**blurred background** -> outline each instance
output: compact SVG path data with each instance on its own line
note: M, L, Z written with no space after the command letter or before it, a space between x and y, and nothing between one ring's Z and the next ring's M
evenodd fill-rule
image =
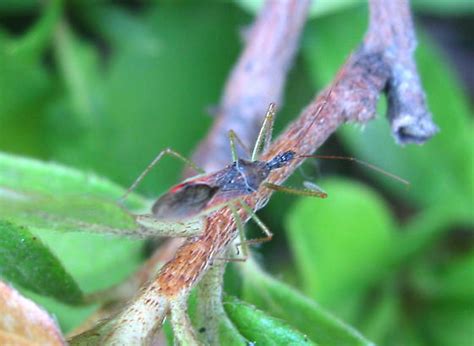
M429 107L441 131L424 146L395 146L385 119L385 100L380 101L379 117L365 126L346 125L324 145L320 153L353 156L370 162L412 182L408 189L384 176L346 162L308 162L302 169L330 195L325 201L276 195L260 214L275 234L274 239L254 250L265 269L294 286L381 345L474 345L474 145L472 107L474 92L474 6L471 0L418 0L412 1L419 42L416 56ZM218 105L224 83L242 48L241 33L252 21L261 3L253 0L180 2L156 1L90 1L76 0L43 2L35 0L1 0L0 5L0 152L51 161L98 174L127 187L162 148L171 147L190 156L212 123L211 107ZM287 82L284 105L276 120L278 132L331 80L346 57L360 42L367 25L367 6L364 1L342 0L319 0L311 11L299 52ZM112 240L86 234L54 234L41 235L85 292L107 287L131 274L147 256L147 246L142 241ZM141 184L138 191L147 198L155 197L177 182L183 167L173 160L165 160ZM74 308L31 293L34 298L58 316L62 328L70 331L95 308ZM235 279L238 273L231 268L227 274L226 290L247 299ZM298 173L287 184L299 186L304 175Z

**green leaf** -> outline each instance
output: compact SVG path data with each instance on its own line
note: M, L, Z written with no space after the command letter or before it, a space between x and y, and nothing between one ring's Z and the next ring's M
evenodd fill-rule
M229 296L225 299L224 306L226 311L230 318L242 335L251 342L260 345L316 345L308 337L293 329L286 324L279 320L271 317L267 315L263 312L248 304L246 304L234 297Z
M472 289L474 286L474 251L462 256L459 255L449 260L440 263L431 261L432 262L425 261L418 264L413 275L414 286L425 298L440 301L450 301L469 304L474 304L474 293Z
M102 125L100 121L102 109L101 105L102 97L101 72L99 69L99 64L98 53L90 43L83 42L76 37L66 23L61 23L56 30L55 43L55 53L67 92L68 104L72 110L72 115L77 122L76 126L80 127L81 132L90 131L96 131L95 127Z
M0 2L0 12L8 14L17 13L32 12L38 9L39 4L37 0L3 0L1 1Z
M413 0L412 4L414 9L417 11L440 16L445 16L466 15L470 13L474 12L474 3L469 0L435 0L437 1L429 0Z
M473 340L474 310L474 304L467 304L463 303L459 304L450 302L431 305L420 320L421 327L427 335L428 344L436 346L451 345L471 345Z
M380 174L372 174L383 184L399 197L424 206L434 205L442 201L455 204L460 208L465 208L471 204L474 197L474 166L467 158L474 156L474 131L467 100L460 87L449 68L424 35L419 35L419 44L417 50L417 60L422 82L425 88L428 100L428 106L441 130L436 136L423 146L409 146L402 148L396 145L391 137L388 122L382 117L367 124L363 132L349 124L338 132L346 146L359 158L369 161L412 182L412 187L407 191ZM319 21L310 26L305 42L304 52L314 83L321 86L332 79L340 65L347 56L361 41L366 25L366 13L359 11L345 11ZM434 175L432 167L438 167Z
M76 231L131 236L136 232L136 237L142 238L138 228L131 214L124 209L113 203L92 198L79 196L41 196L5 190L0 187L0 218L8 219L36 230Z
M42 295L36 294L31 291L23 290L22 294L31 299L48 311L52 315L56 318L63 332L67 333L73 330L95 312L100 307L97 305L91 305L87 306L79 305L72 305L56 300L53 298Z
M0 90L2 90L2 96L0 100L0 145L1 149L45 156L44 136L41 132L44 128L43 119L45 106L53 96L53 82L39 60L20 58L10 53L10 45L4 41L0 40Z
M7 150L45 156L46 150L44 143L44 122L45 109L55 93L53 82L48 73L44 63L42 55L50 43L54 29L59 20L62 6L60 0L47 1L44 7L44 11L35 24L21 38L8 38L6 33L0 40L0 90L2 90L2 96L0 100L0 147Z
M114 194L119 195L125 192L121 189L106 180L53 164L46 164L32 160L0 154L0 168L5 168L0 174L0 217L28 226L35 230L80 231L128 236L133 235L140 238L139 230L131 214L111 198ZM52 177L56 177L54 188L50 182ZM102 194L102 198L93 196ZM135 195L135 201L141 201ZM43 179L47 177L47 182Z
M205 112L206 108L217 103L220 96L222 86L239 51L238 32L234 29L247 18L231 4L212 4L204 7L199 4L184 3L179 6L162 4L151 5L146 12L132 16L110 6L96 7L92 13L83 15L88 25L106 40L112 51L105 72L90 59L91 66L82 60L80 47L85 45L74 34L69 38L75 42L67 46L72 49L60 57L73 61L86 84L85 90L89 94L82 99L95 100L94 114L91 118L95 123L89 127L71 126L68 120L75 115L68 102L58 103L57 108L51 114L54 152L53 157L60 161L84 168L94 167L96 171L124 184L130 184L162 149L169 147L186 154L195 146L212 120ZM155 194L175 182L183 164L166 158L147 177L140 186L140 190ZM62 128L67 128L68 132L61 136ZM67 99L73 96L70 89ZM70 134L76 139L71 141ZM126 44L135 41L134 45Z
M142 251L143 241L135 241L97 234L73 233L60 233L56 231L101 231L103 227L128 228L135 226L128 212L114 203L125 191L114 183L90 173L86 173L59 165L0 153L0 218L7 218L23 225L30 225L36 237L46 243L83 290L89 292L106 288L121 281L134 271L142 260ZM73 327L90 313L91 309L72 309L50 301L45 301L45 307L58 316L61 324L68 329ZM129 205L139 209L146 208L147 202L138 196L131 196ZM43 268L43 276L48 276L48 268Z
M442 239L443 236L452 229L452 224L464 224L472 227L473 223L471 212L466 208L458 208L456 204L442 204L422 211L417 214L406 223L396 237L399 239L395 241L397 246L392 263L395 268L399 268L403 265L406 265L415 261Z
M366 335L377 344L383 345L387 345L396 338L399 333L394 326L396 326L399 321L400 309L401 304L395 284L391 282L388 284L381 288L365 307L361 323L359 323L361 329L364 333Z
M54 163L47 163L36 160L8 154L0 153L0 187L4 188L0 196L6 196L9 189L14 195L15 191L29 193L37 195L54 196L62 195L67 196L71 195L92 197L111 201L115 201L124 194L124 189L108 180L89 172L86 173L78 170ZM136 195L130 195L127 201L127 205L135 209L142 209L146 207L147 203L144 199Z
M22 59L36 61L40 60L42 55L49 44L53 35L54 30L60 19L62 12L62 0L52 0L45 4L43 13L37 22L24 36L19 39L12 41L10 47L7 48L10 54L16 59Z
M159 54L160 46L160 40L155 35L149 22L145 22L138 17L120 7L100 4L95 6L88 5L82 9L82 15L87 24L94 28L98 33L112 45L118 49L137 53L140 52L146 55L154 55ZM107 17L107 21L102 19Z
M309 298L304 296L293 288L275 279L262 271L253 260L249 260L241 266L244 281L243 292L243 299L272 315L285 321L293 327L306 334L312 340L321 345L372 345L372 343L366 339L355 329L338 319Z
M336 310L343 316L351 316L350 311L360 304L361 295L386 269L390 259L394 230L392 218L383 200L369 188L359 183L335 179L322 182L322 185L329 195L326 200L302 199L291 209L286 222L290 244L303 285L305 292L323 305Z
M0 220L0 273L2 277L24 287L40 294L54 297L64 302L75 304L81 302L82 297L82 293L75 281L65 270L59 261L41 241L29 232L27 228L18 226L9 222Z

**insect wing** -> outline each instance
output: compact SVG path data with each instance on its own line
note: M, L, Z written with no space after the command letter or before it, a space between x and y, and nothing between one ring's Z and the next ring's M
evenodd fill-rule
M190 218L197 215L204 210L206 206L219 189L218 187L214 187L207 184L189 182L177 185L168 192L161 196L155 203L152 208L152 212L157 219L170 220L181 220Z

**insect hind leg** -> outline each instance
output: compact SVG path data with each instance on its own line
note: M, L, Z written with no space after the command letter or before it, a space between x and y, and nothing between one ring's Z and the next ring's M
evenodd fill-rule
M165 148L167 149L161 151L152 161L138 177L119 200L119 202L123 202L128 196L138 185L145 177L158 162L166 155L171 156L180 160L192 168L196 171L200 173L205 173L205 171L192 161L184 156L178 152L170 148Z

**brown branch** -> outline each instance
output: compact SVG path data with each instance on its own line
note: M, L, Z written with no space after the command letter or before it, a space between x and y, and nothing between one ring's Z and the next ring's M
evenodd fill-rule
M230 161L230 151L228 133L230 129L236 132L246 146L251 149L256 139L260 126L269 103L281 104L286 76L294 58L310 4L310 0L290 0L286 1L267 1L251 29L246 32L247 46L229 77L219 108L219 120L215 122L206 140L202 142L193 158L209 171L219 169ZM226 261L217 261L202 279L198 288L198 298L197 311L198 321L205 331L200 336L210 344L219 344L218 335L219 325L226 324L231 327L222 305L223 288L222 284ZM213 157L209 157L210 152L218 153Z
M433 136L438 130L437 126L433 123L430 112L427 110L425 96L417 70L414 58L414 53L416 46L416 39L409 7L406 1L392 1L370 0L370 26L364 41L364 49L370 51L379 51L383 53L383 58L389 66L390 76L386 86L386 92L388 96L388 116L391 126L393 135L399 144L415 143L421 144Z
M389 96L389 113L393 131L398 141L404 143L412 141L419 143L428 138L436 131L424 103L424 97L413 61L414 35L407 0L394 1L372 0L370 4L371 14L369 28L363 44L348 59L331 85L305 108L302 113L272 145L268 151L263 155L262 160L267 160L284 151L292 150L302 154L313 153L342 124L349 121L363 123L373 118L379 95L386 89ZM183 245L177 252L174 258L163 267L152 284L145 288L133 302L116 319L93 332L106 336L106 341L111 342L134 343L150 338L163 320L170 306L178 306L183 307L191 288L195 286L216 259L226 251L228 245L238 234L229 208L223 208L206 219L206 227L202 235L188 240ZM245 198L246 202L256 210L264 206L271 195L271 191L263 187L255 193ZM275 183L281 183L290 176L302 160L294 160L291 164L272 173L268 179ZM183 323L187 324L186 316L180 312ZM241 210L242 217L249 218ZM417 85L408 85L407 80Z

